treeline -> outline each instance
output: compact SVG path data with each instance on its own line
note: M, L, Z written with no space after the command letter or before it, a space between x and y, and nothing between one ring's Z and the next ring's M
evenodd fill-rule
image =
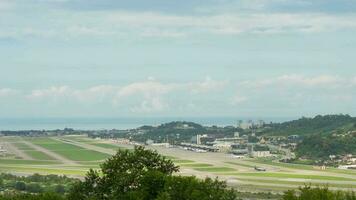
M298 135L303 136L307 135L316 134L329 135L333 133L344 133L352 130L356 130L356 119L348 115L344 115L340 114L341 115L327 115L323 116L319 115L313 118L308 118L304 117L300 119L282 123L273 123L265 125L264 134L271 135L285 136L292 135Z
M299 143L296 149L296 153L297 157L315 160L328 160L330 155L335 155L356 154L356 135L352 134L341 136L323 136L319 134L317 135L313 135L305 137L301 143Z
M78 179L70 178L65 176L51 175L44 175L34 174L30 176L14 176L16 175L2 173L0 176L0 191L5 192L10 192L15 191L31 193L38 193L53 192L59 194L64 194L68 192L74 183L78 182Z
M14 131L10 130L0 131L0 134L6 136L19 136L23 137L30 136L47 136L64 135L83 134L85 133L89 134L93 132L91 131L82 131L76 130L69 128L64 128L63 130L59 129L53 130L18 130Z
M356 195L354 192L334 191L329 190L327 187L321 188L322 187L313 188L309 186L307 186L299 188L299 191L291 190L286 192L283 196L283 200L356 200Z
M233 127L232 126L222 127L210 126L212 127L205 127L197 123L180 121L175 121L177 122L172 122L160 125L159 127L145 126L139 128L144 131L144 134L139 134L133 135L130 137L136 141L144 142L148 139L155 140L153 141L160 142L174 141L179 142L190 142L191 138L199 134L207 134L211 135L215 137L229 137L233 136L234 132L238 132L242 133L243 131L242 129Z

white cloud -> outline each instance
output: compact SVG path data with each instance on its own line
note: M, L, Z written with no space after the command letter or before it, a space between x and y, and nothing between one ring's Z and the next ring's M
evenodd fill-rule
M63 103L63 100L73 98L74 96L75 91L69 87L67 86L54 86L44 89L37 89L33 90L28 94L24 97L27 98L29 100L33 101L37 101L49 103Z
M233 35L245 33L256 34L291 33L297 32L301 33L328 32L338 30L352 30L356 29L356 15L352 14L337 15L317 13L223 13L204 15L178 15L148 12L131 12L117 11L95 12L75 12L57 10L45 13L48 17L40 19L40 25L33 24L30 18L19 18L20 12L15 15L8 14L2 17L12 19L19 25L6 24L7 22L0 23L2 28L0 35L14 38L29 37L67 39L80 37L117 38L125 39L130 38L144 38L148 37L163 38L185 38L191 36L199 36L203 34L224 35Z
M299 84L307 86L321 86L334 85L339 83L343 81L338 77L336 76L327 75L323 75L311 77L307 77L299 75L284 75L277 78L278 83L279 82L282 82L287 84L290 83Z
M239 94L237 94L231 98L231 102L230 103L235 106L247 101L249 99L245 96L243 96Z
M199 82L179 83L164 83L156 80L152 77L149 77L147 81L136 82L125 85L100 85L82 89L77 89L67 86L55 86L47 88L33 90L28 94L26 95L27 99L35 101L56 103L73 102L92 104L101 103L110 104L116 108L129 107L130 111L137 113L141 112L145 113L152 112L159 112L170 108L170 104L175 102L167 102L167 98L177 95L179 96L192 94L197 95L222 88L227 83L224 81L217 81L208 77L203 81Z
M329 88L348 87L352 85L353 80L349 78L343 78L338 76L328 75L308 76L292 74L287 74L289 75L284 75L272 78L250 81L252 80L244 81L240 85L244 87L255 88L263 88L272 86L283 87L298 87L321 88Z
M145 113L158 112L163 111L169 108L168 104L164 103L161 99L157 97L152 97L154 98L147 99L142 101L140 105L133 106L130 110L134 113Z
M261 33L267 33L300 32L311 32L332 31L342 29L356 29L356 15L334 15L315 13L290 14L286 13L250 14L220 14L201 16L188 16L168 15L157 13L116 12L112 14L108 15L107 19L114 25L124 25L141 30L148 30L152 29L158 31L155 33L162 32L173 31L179 35L185 35L188 33L203 32L219 34ZM174 30L181 30L178 33Z
M219 81L211 79L208 75L203 82L198 82L188 83L187 86L193 94L194 93L202 93L217 90L223 88L229 82L227 81Z
M15 95L19 93L20 92L14 89L8 88L0 88L0 97L7 97Z

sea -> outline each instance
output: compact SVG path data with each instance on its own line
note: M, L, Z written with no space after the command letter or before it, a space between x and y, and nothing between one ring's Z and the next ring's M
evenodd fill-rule
M130 117L124 118L119 118L0 118L0 131L33 130L52 130L68 128L72 128L78 130L109 130L114 129L123 130L137 128L144 125L158 126L158 125L174 121L186 121L198 123L202 125L209 126L213 125L222 127L225 126L236 126L238 121L241 120L245 121L252 120L252 121L263 120L267 123L274 122L281 122L290 120L295 118L282 117L268 118L246 117L148 117L144 118L136 117Z

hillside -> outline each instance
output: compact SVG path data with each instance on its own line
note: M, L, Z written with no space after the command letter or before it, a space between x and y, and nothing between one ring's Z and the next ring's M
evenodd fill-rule
M304 117L300 119L282 123L272 123L264 126L262 133L266 135L278 135L283 136L294 135L298 135L303 136L315 134L330 135L334 133L339 134L354 130L356 130L356 119L348 115L344 115L327 115L323 116L319 115L313 118L308 118Z
M321 135L315 135L307 136L302 142L298 144L296 151L297 157L315 160L328 160L330 155L342 155L351 154L356 155L356 134L352 133L340 136L326 136L322 137Z
M209 127L205 127L199 124L192 122L178 121L167 123L161 125L157 127L147 126L140 127L140 129L145 131L145 134L138 135L132 136L135 140L144 142L148 139L151 139L157 142L163 142L168 140L171 141L173 140L181 142L186 142L190 141L192 137L198 134L210 134L219 137L232 136L234 132L239 131L239 132L243 131L239 128L231 127L214 127L216 126Z

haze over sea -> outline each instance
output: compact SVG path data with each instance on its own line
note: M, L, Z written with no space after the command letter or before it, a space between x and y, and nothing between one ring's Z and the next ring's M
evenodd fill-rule
M133 117L131 118L4 118L0 119L0 131L9 130L51 130L69 128L84 130L116 129L130 129L139 127L145 125L152 125L154 126L173 121L186 121L198 123L204 125L214 125L221 126L236 125L238 120L263 120L268 123L269 122L281 122L293 119L288 117L282 118L268 118L246 117L151 117L143 118Z

